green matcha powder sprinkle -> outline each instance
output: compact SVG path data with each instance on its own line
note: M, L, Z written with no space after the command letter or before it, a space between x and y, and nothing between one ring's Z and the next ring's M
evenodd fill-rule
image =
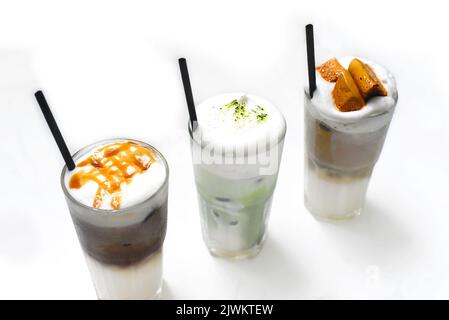
M225 105L221 109L226 111L233 110L233 118L235 122L240 123L246 120L253 120L259 123L265 121L269 115L265 111L264 107L257 105L257 108L249 111L246 106L246 102L247 100L245 96L240 99L235 99Z

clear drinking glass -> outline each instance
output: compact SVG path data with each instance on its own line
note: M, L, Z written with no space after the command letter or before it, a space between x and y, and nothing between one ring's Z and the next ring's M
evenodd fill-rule
M341 220L348 219L360 213L364 205L366 193L372 172L381 152L393 114L394 108L389 111L361 120L357 125L358 130L337 129L317 115L313 103L306 92L305 94L305 177L304 194L306 208L314 215L320 218L332 220Z
M92 144L78 151L73 157L75 162L86 154L102 145L115 142L130 141L152 150L155 156L166 169L165 180L158 190L148 198L132 206L113 210L97 209L83 204L75 199L67 188L67 167L62 168L61 183L71 215L91 276L97 295L99 299L153 299L159 297L162 286L162 249L166 233L167 221L168 175L168 165L162 154L153 147L145 143L129 139L109 139Z
M285 128L281 136L274 143L267 138L267 143L251 150L251 146L239 155L236 151L219 153L215 150L214 158L220 160L215 163L207 163L198 157L198 153L209 152L206 146L202 145L189 126L190 138L196 186L198 194L203 239L211 254L215 256L235 259L256 256L260 251L264 243L273 194L276 184L282 152L285 134Z

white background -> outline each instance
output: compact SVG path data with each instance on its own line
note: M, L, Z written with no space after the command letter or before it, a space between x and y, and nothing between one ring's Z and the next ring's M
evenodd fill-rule
M171 169L168 231L165 246L163 299L237 298L335 299L341 298L449 298L449 207L448 200L449 159L448 100L445 93L449 86L447 32L449 24L443 1L377 1L371 4L359 1L204 1L0 1L0 298L96 299L59 182L63 161L33 97L35 89L43 89L71 151L103 138L121 136L140 139L156 146L167 158ZM246 91L264 97L279 107L286 117L288 126L283 158L269 226L269 237L261 254L250 261L230 262L211 257L202 241L186 125L187 112L177 61L182 55L187 58L196 102L221 92ZM303 154L302 91L305 84L304 24L315 23L317 63L334 56L358 55L385 65L397 76L400 98L381 157L368 190L366 209L361 216L347 223L331 224L315 221L303 206Z

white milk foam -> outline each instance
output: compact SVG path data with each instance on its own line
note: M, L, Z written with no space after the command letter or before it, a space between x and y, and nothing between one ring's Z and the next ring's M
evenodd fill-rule
M398 99L398 94L395 80L393 75L386 69L380 65L361 58L350 56L337 58L338 62L347 70L351 61L356 58L369 65L373 70L387 91L388 95L384 97L383 96L373 97L368 100L366 105L360 110L348 112L341 112L335 105L332 95L332 91L336 83L329 82L322 78L320 73L316 70L316 78L317 88L313 95L311 107L311 112L330 127L340 131L355 132L372 132L384 126L389 122Z
M197 106L196 110L198 119L198 127L194 133L195 140L203 145L207 145L224 150L233 149L241 147L255 146L259 143L264 144L276 145L285 133L286 129L285 119L278 109L268 101L254 95L242 93L229 93L214 96L206 100ZM241 101L246 100L246 111L247 117L241 120L235 121L234 108L228 109L224 106L235 99ZM255 115L260 114L265 115L262 120ZM264 109L258 109L259 106Z
M121 208L126 208L142 202L152 196L161 186L164 182L166 177L166 170L163 162L154 154L157 161L150 166L145 172L134 175L131 184L122 183L122 190ZM91 181L87 183L82 187L78 189L73 189L69 187L69 182L72 175L80 171L89 171L93 166L88 165L83 167L76 167L73 171L69 172L65 175L65 183L69 192L76 200L85 205L92 207L94 199L98 186L95 182ZM104 144L95 146L94 148L76 160L77 164L89 157L98 150L111 142L109 142ZM105 195L100 209L104 209L108 210L112 209L111 204L111 199L110 195Z

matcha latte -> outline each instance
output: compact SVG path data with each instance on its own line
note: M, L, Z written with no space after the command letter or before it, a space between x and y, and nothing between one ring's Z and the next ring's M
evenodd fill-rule
M216 95L197 106L198 125L193 132L190 127L192 154L196 185L198 193L202 227L204 241L212 254L220 257L241 258L256 255L262 247L273 195L276 184L286 128L284 117L277 108L267 101L256 96L242 93Z

